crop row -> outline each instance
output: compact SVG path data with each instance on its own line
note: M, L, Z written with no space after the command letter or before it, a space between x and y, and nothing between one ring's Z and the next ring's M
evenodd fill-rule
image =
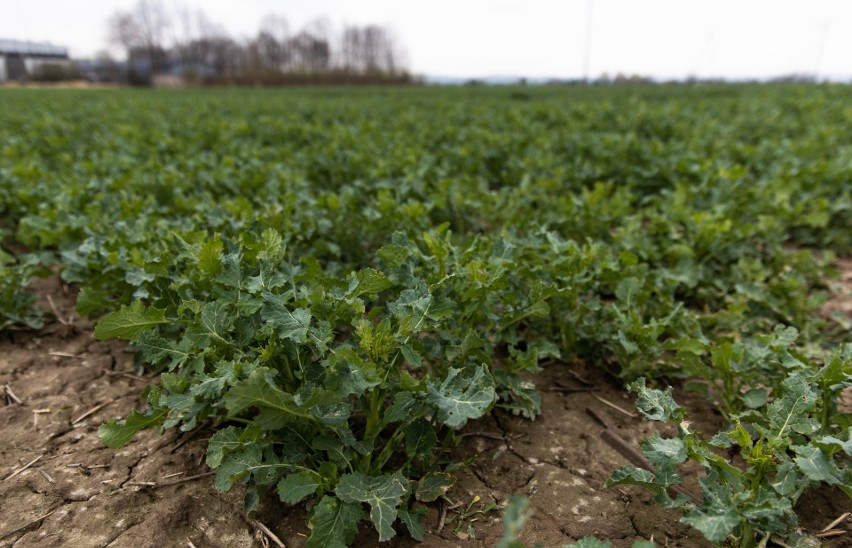
M147 409L101 427L105 444L120 447L142 428L216 426L206 459L223 491L238 481L247 485L247 512L270 490L289 504L309 501L312 547L352 543L360 520L370 518L383 541L393 537L398 519L414 538L423 538L423 505L441 497L452 484L456 463L445 460L459 428L496 407L532 419L541 412L532 372L581 359L630 382L645 417L679 423L678 438L651 438L642 445L655 471L621 468L609 482L641 484L712 540L751 545L773 535L796 536L795 502L807 487L832 484L852 495L852 415L838 407L838 397L852 382L852 358L847 319L819 317L832 257L852 251L852 165L847 88L786 86L609 90L452 90L269 92L98 93L5 91L0 127L0 213L9 248L1 257L3 326L41 326L42 317L26 287L31 278L57 268L64 281L80 285L77 310L98 319L95 336L131 340L142 367L160 372L160 382L146 390ZM672 397L639 378L662 384L677 379L708 395L728 424L720 433L693 433ZM704 467L702 502L669 496L683 479L676 470L689 459ZM722 448L738 455L730 461L718 456Z

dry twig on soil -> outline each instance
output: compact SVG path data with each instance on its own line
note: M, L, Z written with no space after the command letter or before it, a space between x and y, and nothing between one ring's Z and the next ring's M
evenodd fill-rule
M79 416L77 419L71 421L71 425L75 425L81 422L81 421L95 413L101 409L117 401L117 398L112 400L98 405Z
M149 382L150 379L136 375L127 372L117 371L107 371L106 374L110 376L120 376L125 377L132 380L140 382Z
M84 356L81 356L74 354L66 352L56 351L55 351L48 352L49 355L54 356L71 358L80 359L84 359Z
M834 529L836 530L831 530L823 532L817 533L815 536L818 538L831 538L844 535L847 532L844 530L838 530Z
M446 520L448 508L446 503L440 500L440 515L438 524L436 532L440 533L444 527Z
M852 513L849 512L845 512L820 531L820 533L824 533L828 532L836 527L850 516Z
M476 437L492 439L501 441L505 441L505 436L496 433L486 432L478 432L467 432L460 435L461 438L470 437Z
M51 412L51 410L49 409L36 409L32 411L33 415L33 429L37 428L39 415L43 414L47 414Z
M47 513L38 517L35 519L13 530L6 533L0 534L0 538L4 538L14 534L22 531L40 522L54 513L57 510L55 509Z
M62 325L69 326L73 324L73 319L66 320L62 318L61 314L59 313L51 295L47 295L47 300L51 309L54 314L56 318Z
M594 394L591 394L594 398L615 410L629 417L633 418L637 418L636 414L621 407L605 399Z
M3 481L6 481L18 475L29 468L45 456L42 454L20 468L15 471L4 479Z
M267 527L262 523L257 520L251 519L250 523L262 532L267 538L273 542L280 548L285 548L285 545L281 539L276 535Z
M23 402L19 397L15 395L11 388L8 384L4 384L4 391L7 398L7 403L9 404L13 403L22 404Z
M159 488L172 486L187 482L192 481L216 474L216 472L214 471L204 473L175 480L163 482L128 482L126 485L136 486L155 489Z

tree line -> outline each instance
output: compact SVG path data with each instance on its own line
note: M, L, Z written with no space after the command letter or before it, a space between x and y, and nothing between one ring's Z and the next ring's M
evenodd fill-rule
M222 25L214 22L200 9L168 7L159 0L139 0L131 10L115 12L108 21L108 34L111 42L124 50L127 59L123 74L131 83L146 84L157 78L178 78L184 82L202 84L272 85L294 83L405 83L411 81L402 49L391 30L379 25L346 25L337 30L327 18L316 19L299 28L292 27L285 16L272 14L263 19L257 32L249 38L238 39L231 36ZM119 65L103 53L94 63L101 73L120 72Z

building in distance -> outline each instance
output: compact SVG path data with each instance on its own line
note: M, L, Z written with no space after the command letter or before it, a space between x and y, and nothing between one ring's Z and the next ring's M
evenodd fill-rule
M42 43L5 39L0 38L0 83L12 80L16 81L61 79L60 76L65 75L73 71L74 67L67 48L47 43Z

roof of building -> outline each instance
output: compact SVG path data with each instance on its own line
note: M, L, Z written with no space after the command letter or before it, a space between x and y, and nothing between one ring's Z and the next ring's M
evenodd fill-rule
M5 54L14 54L32 56L61 57L68 57L69 53L67 48L46 43L31 42L6 39L0 39L0 55Z

